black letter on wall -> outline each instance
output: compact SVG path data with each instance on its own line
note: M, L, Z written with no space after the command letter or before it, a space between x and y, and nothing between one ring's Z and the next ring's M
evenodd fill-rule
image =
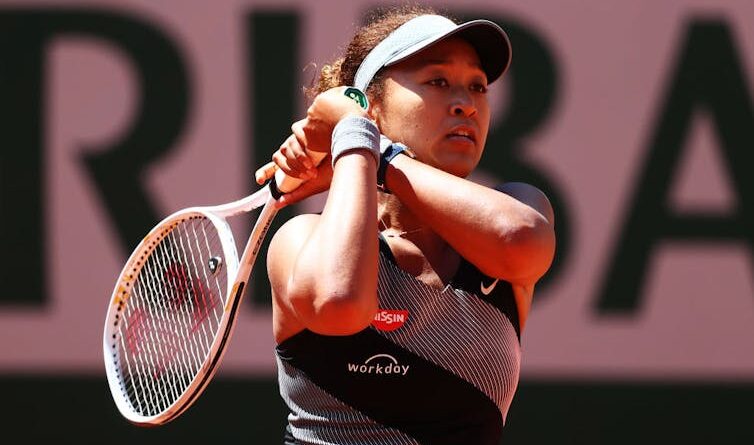
M46 95L45 88L46 50L54 39L67 36L83 36L94 39L102 39L122 50L133 63L141 93L138 111L130 129L120 141L105 149L89 147L82 160L117 230L124 252L130 252L158 219L159 212L145 190L144 180L145 168L170 150L183 127L188 109L188 80L180 53L167 36L151 24L112 12L68 9L2 9L0 13L0 130L3 139L0 154L0 211L3 216L0 231L0 248L2 255L0 266L0 302L41 304L47 296L45 262L46 251L45 228L45 158L44 154Z
M640 304L646 273L655 248L664 240L691 242L745 242L754 254L754 176L751 170L754 165L754 112L750 93L747 87L740 57L726 22L698 20L690 24L660 115L660 120L651 140L637 183L637 187L628 207L628 214L604 280L597 295L598 310L607 313L632 313ZM678 173L678 168L689 133L695 110L703 110L712 117L716 126L721 153L732 187L738 198L736 212L732 215L701 213L679 215L674 213L668 204L669 191Z
M555 106L557 96L558 76L556 61L543 40L532 30L515 21L499 19L495 20L508 34L513 48L513 60L508 72L500 80L510 90L508 108L499 123L492 122L487 143L480 167L493 173L507 182L512 181L529 183L543 191L549 199L554 211L557 242L555 258L549 270L536 286L539 292L556 278L570 252L571 243L570 218L566 202L556 184L548 176L546 171L529 163L525 155L527 148L526 140L543 127Z
M250 126L250 138L253 149L249 171L250 186L252 190L258 188L253 174L256 169L270 160L272 155L291 133L291 125L295 120L296 106L301 97L299 83L299 16L292 12L254 12L249 15L247 19L249 33L247 37L247 46L249 53L247 57L248 71L252 77L252 87L247 103L251 105L252 122ZM267 242L260 251L252 273L253 288L251 294L252 301L257 305L270 306L270 288L266 268ZM293 209L283 208L270 227L270 236L275 233L282 224L293 216Z

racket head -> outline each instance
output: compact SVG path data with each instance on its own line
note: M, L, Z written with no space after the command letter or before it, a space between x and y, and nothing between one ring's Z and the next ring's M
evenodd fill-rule
M203 208L189 208L170 215L151 230L132 253L116 281L107 312L103 336L103 351L109 387L119 411L128 421L141 426L152 426L167 423L189 407L211 379L223 354L242 289L233 289L238 269L238 258L234 238L226 221Z

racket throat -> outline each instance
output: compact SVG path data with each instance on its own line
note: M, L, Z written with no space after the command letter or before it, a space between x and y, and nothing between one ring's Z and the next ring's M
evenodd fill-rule
M213 275L216 275L219 271L222 266L222 257L218 256L214 256L208 260L208 267L210 271Z

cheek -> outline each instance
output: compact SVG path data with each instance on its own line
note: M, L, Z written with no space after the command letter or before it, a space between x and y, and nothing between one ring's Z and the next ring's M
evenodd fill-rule
M484 147L486 143L486 139L489 131L490 123L490 112L488 104L485 103L485 106L478 108L479 118L478 120L479 124L479 130L481 137L480 141L482 142L481 146Z
M403 104L400 106L395 106L391 107L389 112L380 114L378 122L381 132L390 139L395 140L399 140L416 149L425 144L434 127L430 122L426 115L426 111L422 105L412 106L408 104Z

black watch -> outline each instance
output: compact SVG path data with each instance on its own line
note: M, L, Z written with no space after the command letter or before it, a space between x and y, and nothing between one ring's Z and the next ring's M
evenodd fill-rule
M394 158L400 154L405 154L415 160L416 157L412 150L402 143L396 143L389 145L381 155L380 162L377 173L377 185L380 190L386 193L390 193L384 184L387 167Z

